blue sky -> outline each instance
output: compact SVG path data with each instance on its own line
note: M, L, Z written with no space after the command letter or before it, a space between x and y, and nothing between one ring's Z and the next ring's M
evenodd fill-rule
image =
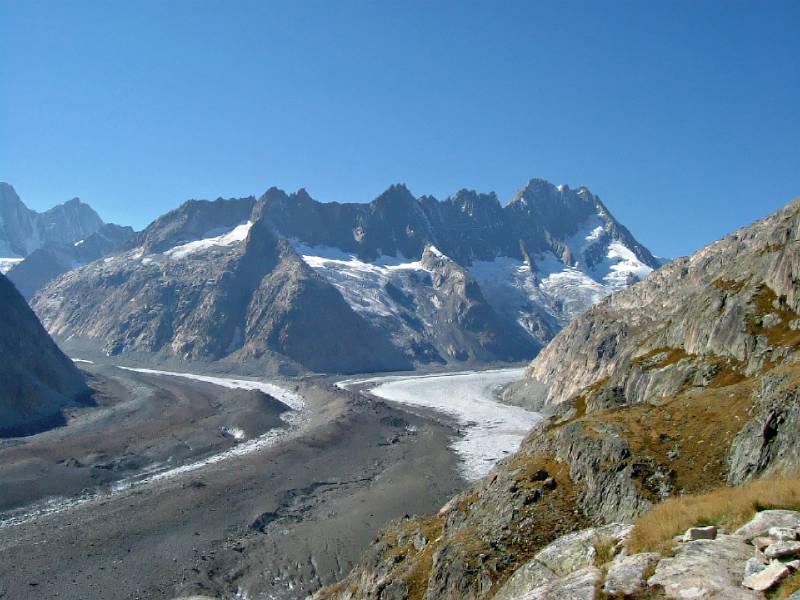
M675 1L665 2L362 2L340 1L46 2L0 0L0 179L12 183L27 205L40 210L77 195L92 204L108 220L141 227L186 199L258 195L274 184L290 191L303 186L319 200L368 201L394 182L405 182L414 193L443 197L463 187L496 192L504 202L532 176L592 188L650 250L665 257L686 253L772 211L800 194L800 2Z

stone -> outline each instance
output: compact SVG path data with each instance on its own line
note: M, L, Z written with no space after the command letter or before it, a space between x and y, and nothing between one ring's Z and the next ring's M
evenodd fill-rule
M531 590L542 586L558 578L556 574L543 564L535 559L532 559L524 564L515 571L511 577L498 591L493 598L496 600L515 600L521 595Z
M800 542L792 541L776 542L765 549L764 555L769 559L780 558L787 558L800 557Z
M762 551L769 546L775 542L772 538L764 536L758 536L760 537L752 538L751 543L760 551Z
M796 530L792 528L782 527L773 527L769 529L768 536L776 541L792 541L797 540L798 534Z
M609 566L603 588L605 593L615 597L620 595L627 596L640 595L645 589L644 577L648 569L659 561L660 555L656 553L643 553L615 558Z
M543 469L539 469L533 473L528 477L531 482L536 482L543 481L549 478L550 476L547 470Z
M767 591L773 587L789 574L789 568L778 562L772 562L764 569L744 579L742 585L749 589L761 592Z
M599 542L610 542L614 544L628 536L633 527L632 525L614 523L602 527L586 529L566 535L556 540L538 552L534 558L546 566L558 576L563 577L579 569L593 565L596 553L594 545Z
M750 557L745 564L745 570L744 575L745 579L765 569L767 565L760 557Z
M597 567L586 567L566 576L555 580L516 597L515 600L597 600L599 586L602 579L602 573Z
M800 559L796 559L794 560L788 561L783 563L793 571L796 571L800 569Z
M555 479L551 477L548 477L543 483L543 487L548 490L553 490L557 487L557 483Z
M705 527L696 527L688 529L683 536L683 541L688 542L698 540L712 540L716 538L717 534L717 528L714 526L709 526Z
M753 548L740 537L721 534L715 540L698 540L679 545L674 557L661 559L658 563L654 575L648 579L648 587L661 589L668 598L690 599L709 598L723 598L727 600L741 600L762 599L761 595L753 591L741 587L747 560L752 557Z
M735 532L738 535L750 540L756 537L767 535L770 529L774 527L786 527L795 528L800 527L800 512L788 510L767 510L757 513L753 519Z

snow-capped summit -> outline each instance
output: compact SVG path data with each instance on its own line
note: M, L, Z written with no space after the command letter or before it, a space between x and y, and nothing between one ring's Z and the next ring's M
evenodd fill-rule
M279 354L314 370L360 371L403 368L424 363L515 361L531 357L572 318L610 293L642 278L659 265L590 191L533 179L504 207L495 195L465 189L441 201L429 196L415 197L404 184L394 184L370 203L318 203L303 189L290 194L272 187L260 198L189 202L160 218L105 259L71 273L47 287L34 304L49 328L63 338L102 336L98 340L108 352L155 351L190 358L242 360Z
M75 198L41 213L29 209L20 199L13 187L7 183L0 181L0 261L7 259L4 264L8 267L48 243L69 243L87 237L100 229L104 224L102 220L90 206Z

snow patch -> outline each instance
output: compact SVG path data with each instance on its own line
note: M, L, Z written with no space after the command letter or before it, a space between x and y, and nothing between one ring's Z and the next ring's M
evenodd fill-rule
M392 282L403 288L402 279L414 273L428 272L420 261L410 261L404 257L379 256L374 262L364 262L351 253L327 246L310 246L294 241L293 245L295 250L306 263L337 288L347 302L354 310L385 317L398 315L399 311L395 303L386 291L386 283Z
M164 371L142 368L120 367L120 369L146 374L152 374L184 378L209 383L230 389L258 390L279 400L294 410L300 410L304 408L304 401L300 395L274 384L257 381L209 376L188 373Z
M164 252L164 255L174 259L182 259L186 257L206 250L215 247L219 247L230 246L245 240L252 226L252 221L248 221L239 225L224 234L211 236L198 240L176 246ZM218 229L207 233L209 234L217 233Z
M15 257L0 257L0 273L5 274L24 259Z

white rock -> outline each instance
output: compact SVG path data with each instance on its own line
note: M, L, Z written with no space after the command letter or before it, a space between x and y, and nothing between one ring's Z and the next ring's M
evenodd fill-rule
M641 594L645 587L644 576L648 568L659 560L660 555L656 553L642 553L616 558L609 566L603 589L605 593L615 597L619 595L629 596Z
M779 558L785 558L800 557L800 542L792 541L785 541L783 542L778 542L767 547L764 552L765 556L770 559Z
M797 540L798 534L796 530L792 528L782 527L771 527L768 532L769 537L776 541L792 541Z
M789 574L789 568L778 562L772 562L764 569L757 573L745 578L742 583L743 586L752 590L763 592L769 590Z
M745 570L744 575L745 579L764 570L767 565L761 558L757 557L751 557L745 564Z
M791 561L785 562L783 563L793 571L796 571L800 569L800 559L796 559Z
M687 530L684 535L682 541L687 542L698 540L712 540L716 538L717 534L717 528L714 526L709 526L705 527L694 527Z
M602 580L602 573L597 567L587 567L576 571L571 574L536 588L524 594L518 596L513 600L597 600L599 584Z
M746 561L752 557L753 548L739 536L719 535L715 540L698 540L679 545L676 549L676 556L659 560L655 573L648 581L648 586L662 588L667 598L687 599L716 598L731 600L753 600L762 598L761 594L745 589L741 587Z
M800 512L788 510L767 510L757 513L753 519L735 532L738 535L750 540L756 537L768 534L770 528L777 527L785 527L796 528L800 527Z

